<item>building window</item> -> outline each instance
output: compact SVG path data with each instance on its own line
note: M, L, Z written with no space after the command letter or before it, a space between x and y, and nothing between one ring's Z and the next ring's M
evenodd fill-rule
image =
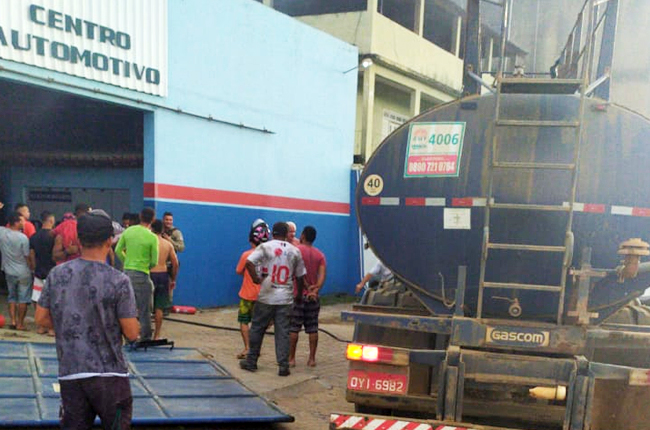
M441 101L435 99L424 94L423 93L421 97L420 108L420 113L426 112L427 111L442 103Z
M424 19L423 36L426 39L449 52L454 53L455 47L455 34L458 15L442 7L432 0L428 0L426 3Z
M418 12L416 7L417 5L417 0L378 0L378 12L390 19L407 28L410 30L415 31L416 19Z
M367 0L274 0L274 8L279 11L291 16L300 16L326 14L349 12L365 11L367 8Z
M482 57L481 62L481 72L492 72L495 68L496 63L495 56L498 61L499 48L498 42L488 35L482 37L481 46L481 53Z

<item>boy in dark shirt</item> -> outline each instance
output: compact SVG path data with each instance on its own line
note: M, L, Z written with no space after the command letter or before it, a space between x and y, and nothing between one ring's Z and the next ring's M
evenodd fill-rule
M29 239L30 251L30 266L34 268L34 280L32 292L32 300L35 304L39 300L45 280L51 270L55 265L52 256L52 250L54 246L54 238L52 234L52 229L55 223L55 215L45 210L41 215L41 219L42 227ZM53 330L48 330L43 327L37 326L37 333L42 334L47 333L52 336L54 335Z
M81 257L61 264L51 270L39 300L36 312L36 324L55 329L62 408L62 428L91 428L97 414L105 428L129 429L132 413L132 398L126 361L122 351L122 334L130 341L136 340L139 332L134 294L128 277L105 263L111 244L113 229L110 217L102 210L94 210L80 217L77 223L78 238L82 246Z

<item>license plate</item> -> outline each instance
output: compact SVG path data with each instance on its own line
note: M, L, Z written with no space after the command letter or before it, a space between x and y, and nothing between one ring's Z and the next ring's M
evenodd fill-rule
M407 394L408 384L408 379L407 374L397 374L378 372L370 372L354 369L349 371L347 387L349 390L379 393L402 394Z

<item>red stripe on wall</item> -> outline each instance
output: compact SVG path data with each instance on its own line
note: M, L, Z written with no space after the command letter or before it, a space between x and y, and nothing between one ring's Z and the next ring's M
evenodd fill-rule
M350 214L350 205L346 203L332 202L258 194L181 186L164 184L144 183L144 198L160 198L222 204L273 208L282 209L345 214Z

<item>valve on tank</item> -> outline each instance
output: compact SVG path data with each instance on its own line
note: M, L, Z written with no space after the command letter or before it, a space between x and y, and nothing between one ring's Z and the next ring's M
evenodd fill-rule
M639 238L632 238L622 242L619 246L618 254L625 256L620 265L616 269L619 276L619 282L624 282L625 279L632 279L636 277L638 273L641 256L646 256L650 255L650 244Z
M522 308L518 299L519 298L511 298L499 296L493 296L492 298L496 300L501 300L509 302L510 304L508 311L510 316L517 318L522 315Z

